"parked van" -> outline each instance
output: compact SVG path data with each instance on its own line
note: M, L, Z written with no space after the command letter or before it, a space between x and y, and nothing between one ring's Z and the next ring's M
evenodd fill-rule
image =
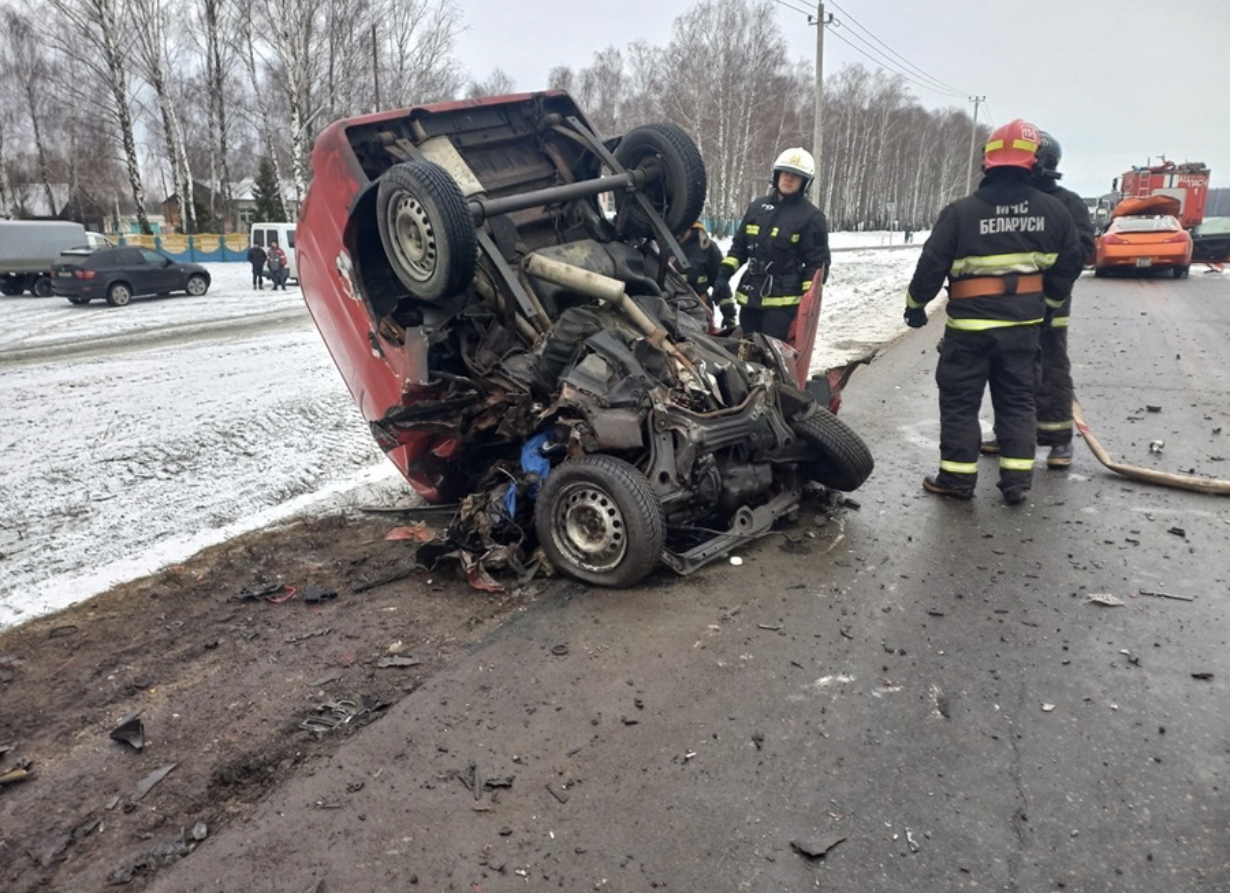
M295 234L296 224L288 222L256 222L251 224L251 245L256 245L264 249L268 247L272 240L276 241L287 256L289 279L299 282L298 271L295 249Z

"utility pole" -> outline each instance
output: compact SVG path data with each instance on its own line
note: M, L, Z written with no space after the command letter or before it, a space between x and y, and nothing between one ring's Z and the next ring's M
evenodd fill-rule
M810 200L818 209L820 205L821 185L821 178L818 174L822 156L823 100L824 35L826 26L832 22L833 16L824 12L824 3L819 0L816 15L808 18L808 23L817 28L814 111L813 144L812 152L816 166L816 175L812 180L810 188Z
M985 96L970 96L969 100L974 103L973 120L971 131L971 138L967 168L968 178L965 191L966 194L972 190L974 181L974 173L973 168L976 160L975 151L975 146L978 108L979 104L985 100Z

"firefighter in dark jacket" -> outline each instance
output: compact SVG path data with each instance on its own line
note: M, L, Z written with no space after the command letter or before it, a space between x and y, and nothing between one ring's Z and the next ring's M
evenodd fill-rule
M1071 302L1070 296L1060 308L1049 310L1040 330L1041 356L1041 378L1036 396L1037 419L1037 445L1050 447L1047 462L1048 468L1064 469L1070 466L1073 458L1073 425L1072 416L1073 386L1067 349L1067 339ZM1063 176L1057 171L1062 152L1059 142L1046 132L1040 132L1041 144L1037 152L1032 181L1034 187L1061 202L1069 212L1076 226L1083 261L1094 255L1095 235L1087 204L1077 194L1059 185L1058 180ZM998 439L982 443L982 452L993 454L1000 452Z
M914 328L926 325L926 306L948 279L947 321L936 372L941 420L939 472L922 482L929 493L970 500L976 484L981 434L978 417L984 392L989 383L995 414L995 432L1001 446L999 487L1007 504L1023 503L1031 487L1035 450L1035 394L1038 380L1039 330L1049 311L1064 307L1082 263L1075 223L1062 203L1035 189L1030 181L1041 137L1036 127L1019 119L995 130L984 150L984 177L975 193L945 206L925 245L906 296L905 321Z
M692 288L711 310L713 306L710 298L709 291L718 276L723 255L720 249L709 235L701 222L695 222L678 240L689 267L683 274Z
M826 281L830 259L826 218L804 194L815 174L814 158L803 148L790 148L779 154L772 168L772 193L752 203L742 219L712 291L713 299L721 308L724 325L734 324L735 300L728 281L742 264L748 265L736 292L736 304L741 306L741 327L746 334L761 333L786 341L792 322L816 272L821 270Z

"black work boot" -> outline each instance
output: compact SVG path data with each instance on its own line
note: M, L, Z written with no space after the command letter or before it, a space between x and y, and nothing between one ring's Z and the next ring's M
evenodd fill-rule
M1002 451L999 442L995 439L984 441L980 443L980 453L987 455L997 455Z
M1051 447L1046 463L1048 468L1064 469L1071 465L1073 456L1073 447L1070 442L1065 444L1058 444Z
M941 484L935 476L926 476L923 481L923 489L930 493L961 500L972 500L974 492L972 488L957 487L953 485Z

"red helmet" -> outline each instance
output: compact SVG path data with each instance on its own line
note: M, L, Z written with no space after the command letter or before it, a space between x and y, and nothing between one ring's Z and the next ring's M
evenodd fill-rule
M999 167L1016 167L1032 171L1034 167L1036 154L1041 142L1041 138L1038 128L1033 124L1022 119L1017 119L999 128L993 132L984 149L984 169Z

